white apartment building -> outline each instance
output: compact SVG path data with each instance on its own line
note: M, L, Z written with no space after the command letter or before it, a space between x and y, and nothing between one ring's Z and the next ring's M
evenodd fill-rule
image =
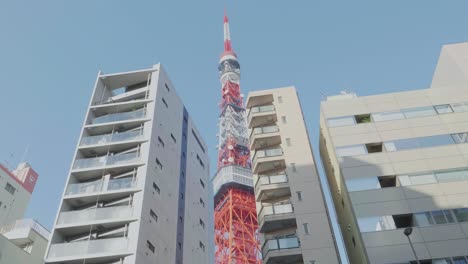
M209 168L207 148L175 89L159 63L151 68L137 71L112 74L99 73L85 118L53 229L45 260L46 263L101 263L139 264L154 263L210 263L213 253L212 242L213 236L212 223L209 218L213 213L209 202L212 198L209 177Z
M468 52L468 43L444 46L433 82L433 88L360 97L352 93L329 97L321 104L320 137L321 158L326 172L344 240L351 263L394 264L415 264L417 256L421 264L435 263L440 264L468 264L468 87L464 76L467 71L464 67ZM414 246L416 255L412 251L410 243L403 230L410 227L414 230L409 238Z
M253 175L263 259L263 264L336 264L340 263L334 238L309 138L298 96L294 87L280 88L250 92L247 99L248 121L250 132L250 146L252 153L252 171Z

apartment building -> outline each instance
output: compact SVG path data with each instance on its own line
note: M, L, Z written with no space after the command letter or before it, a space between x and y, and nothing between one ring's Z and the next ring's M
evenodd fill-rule
M339 259L315 162L299 100L294 87L274 89L250 92L246 103L250 133L250 146L252 153L252 169L257 206L257 210L262 247L263 263L268 264L302 264L321 263L332 264L339 263Z
M46 256L45 263L118 263L122 264L171 263L210 263L213 254L212 241L213 227L209 218L213 213L209 202L212 198L209 177L209 166L207 148L180 98L161 65L157 64L148 69L114 74L104 74L99 72L80 135L56 218Z
M453 264L463 264L468 262L468 143L468 91L463 78L452 82L450 76L442 76L447 73L454 74L446 68L455 69L464 64L451 65L445 52L451 53L461 48L468 54L468 43L447 46L443 49L439 63L431 89L426 89L359 97L354 94L343 94L329 97L321 105L320 136L320 152L329 183L343 237L351 263L387 264L394 263L416 263L416 256L422 263ZM407 237L404 233L405 228L413 228L413 233ZM409 240L415 246L414 255Z

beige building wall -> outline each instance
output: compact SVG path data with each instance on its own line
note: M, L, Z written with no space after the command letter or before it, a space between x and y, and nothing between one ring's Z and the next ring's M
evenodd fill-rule
M408 263L415 259L407 239L403 234L404 227L412 226L414 230L411 236L419 259L428 260L457 257L464 258L468 255L468 211L464 211L468 206L468 177L464 171L468 166L468 145L464 140L468 127L468 109L464 107L468 100L468 90L457 87L444 87L444 89L428 89L361 97L348 94L331 98L321 103L320 140L320 152L331 190L344 240L351 263ZM427 212L432 223L423 223L422 219ZM440 209L444 215L440 221ZM458 142L454 137L462 138Z
M340 263L335 244L319 178L298 96L294 87L282 88L250 92L247 101L249 127L251 134L250 138L252 163L257 204L257 210L261 235L263 258L264 264L275 263L324 263L331 264Z
M463 43L458 43L446 45L445 44L442 48L437 66L432 81L431 88L443 88L448 86L465 87L468 83L468 41Z

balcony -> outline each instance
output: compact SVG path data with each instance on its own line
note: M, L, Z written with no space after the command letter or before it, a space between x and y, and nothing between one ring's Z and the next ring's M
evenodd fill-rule
M125 112L110 114L99 117L94 118L91 122L92 125L110 123L140 119L144 118L146 115L146 109L144 108L139 110L129 112Z
M133 163L140 161L140 157L138 152L131 153L121 154L109 156L105 156L94 158L78 159L74 161L73 170L87 170L106 167L113 166L125 165Z
M290 202L286 204L279 204L263 206L260 211L258 215L259 223L259 228L261 233L267 233L275 230L287 228L291 227L295 227L297 226L295 217L294 212L293 206Z
M248 120L249 128L263 126L277 122L277 117L274 105L265 105L263 106L259 106L250 108L250 111L248 116Z
M259 202L263 200L268 200L272 199L291 195L291 192L287 175L283 172L282 174L274 175L259 175L259 176L255 185L256 200Z
M278 238L270 239L266 240L263 246L262 251L263 256L264 264L286 264L298 262L303 262L302 254L300 248L300 241L295 235L291 237Z
M80 146L93 146L114 143L129 141L135 141L139 140L143 138L143 130L139 130L129 131L121 133L115 133L103 135L83 137L80 143Z
M96 193L104 191L112 191L132 188L136 187L136 178L121 178L119 179L112 179L105 184L103 180L99 180L91 182L74 184L69 184L67 190L65 194L66 196L75 195L82 195Z
M57 229L63 226L80 225L92 224L94 225L99 223L102 227L109 228L103 222L114 222L119 223L124 222L128 222L132 215L132 207L127 205L124 206L119 206L100 208L96 208L87 210L69 211L60 213L57 222Z
M268 147L281 144L281 139L278 126L276 125L272 125L274 126L270 126L256 127L252 129L250 137L250 146L251 150Z
M253 174L260 174L269 171L278 170L282 170L286 168L286 164L284 159L283 152L281 148L272 148L268 149L256 150L254 156L252 157L253 165Z
M131 255L128 249L128 241L126 237L121 237L117 238L114 238L91 240L82 241L66 243L52 244L50 246L47 257L45 261L47 263L63 263L67 261L79 260L80 259L85 259L91 263L97 263L95 261L102 261L100 262L110 261L116 258Z

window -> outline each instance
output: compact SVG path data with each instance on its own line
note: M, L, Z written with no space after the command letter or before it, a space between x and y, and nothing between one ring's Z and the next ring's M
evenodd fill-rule
M372 217L364 217L358 218L358 225L361 233L362 232L372 232L386 230L390 230L395 229L395 224L393 219L392 216L374 216Z
M462 256L463 257L454 257L453 259L453 263L456 264L466 264L468 263L466 258ZM451 263L449 262L444 262L447 263Z
M434 224L434 220L433 220L431 215L430 212L422 212L420 213L415 213L413 216L413 220L415 225L418 226L427 226L432 225Z
M179 241L178 244L179 249L182 249L182 245Z
M452 171L447 171L435 172L435 175L438 181L440 182L444 182L461 181L468 180L468 170L456 170Z
M200 203L204 208L205 206L205 204L203 200L202 199L201 197L200 199Z
M468 208L463 208L459 209L453 209L453 211L458 222L468 222Z
M286 142L287 146L291 146L291 139L290 138L286 138Z
M416 174L405 176L406 175L399 176L399 180L401 185L404 186L413 185L430 184L435 183L437 182L434 176L431 172L427 172L429 173L424 173Z
M353 247L356 247L356 242L354 236L352 236L352 239Z
M309 232L308 223L305 223L303 224L304 232L306 235L309 235Z
M379 179L378 180L381 188L396 187L397 183L396 182L396 176L381 176L377 178Z
M440 210L436 211L432 211L431 213L434 220L435 224L441 224L452 223L454 222L453 218L448 210Z
M160 170L161 169L162 171L163 167L163 166L161 162L156 158L156 163Z
M168 105L164 98L162 98L162 102L163 102L166 108L168 108Z
M176 139L172 133L171 132L171 137L175 144L177 142Z
M436 111L435 111L434 107L430 106L428 107L423 107L408 109L403 110L403 112L406 118L412 118L423 117L428 116L437 115Z
M364 123L370 123L371 121L370 114L361 114L363 115L357 115L353 117L356 119L357 124Z
M386 121L403 119L405 118L403 114L404 113L402 113L398 111L392 111L394 112L389 112L375 113L371 115L374 122L381 122Z
M367 154L366 148L362 145L354 145L350 146L336 147L336 152L338 157L343 157L360 155Z
M283 103L283 99L282 96L278 96L277 99L278 99L278 103Z
M354 117L350 116L346 116L348 117L344 117L328 118L327 120L328 126L331 127L345 126L352 125L356 124Z
M160 194L160 189L157 185L157 184L153 182L153 187L155 191L159 194Z
M169 93L170 90L167 84L165 82L165 87Z
M147 247L153 254L155 252L155 248L153 244L151 242L147 241Z
M282 116L281 119L283 124L286 124L287 123L286 116Z
M202 228L205 229L205 224L203 220L201 219L199 219L200 226L204 227Z
M393 219L395 224L395 228L404 228L413 226L413 219L412 214L403 214L401 215L393 215Z
M298 201L302 201L302 192L300 191L295 192L297 193L297 195Z
M183 201L184 197L184 194L182 193L180 193L180 197Z
M367 151L367 153L377 153L382 152L383 148L382 143L367 143L369 144L365 144Z
M205 185L203 181L201 180L203 179L200 179L200 183L203 188L205 188Z
M292 163L290 164L292 168L292 171L295 172L297 171L296 167L296 163Z
M398 151L403 150L419 148L420 146L418 141L416 138L413 138L409 139L402 139L388 142L384 142L385 150L388 152Z
M468 103L456 103L451 105L454 112L464 112L468 111Z
M158 217L153 210L150 210L150 215L152 219L156 222L158 221Z
M158 136L158 140L160 144L164 147L165 147L165 144L162 139Z
M452 137L455 143L458 144L467 143L468 141L468 133L457 133L455 134L451 134Z
M192 134L196 140L199 146L203 152L204 154L205 152L205 150L201 142L193 129L192 130Z
M197 155L197 159L199 162L202 168L205 169L205 166L198 154Z
M14 188L10 183L7 183L5 187L5 190L9 192L10 194L14 195L14 194L16 190L15 186Z
M448 105L439 105L435 106L435 108L438 114L454 113L453 112L453 111L450 105L446 104Z
M373 176L371 177L362 177L358 178L346 179L346 185L349 192L366 190L379 189L380 187L379 181L377 177Z
M436 136L432 136L419 138L419 141L420 147L424 148L429 147L433 147L447 145L454 144L454 142L451 136L449 135L438 135Z
M199 244L200 248L204 251L205 251L205 246L200 240Z

